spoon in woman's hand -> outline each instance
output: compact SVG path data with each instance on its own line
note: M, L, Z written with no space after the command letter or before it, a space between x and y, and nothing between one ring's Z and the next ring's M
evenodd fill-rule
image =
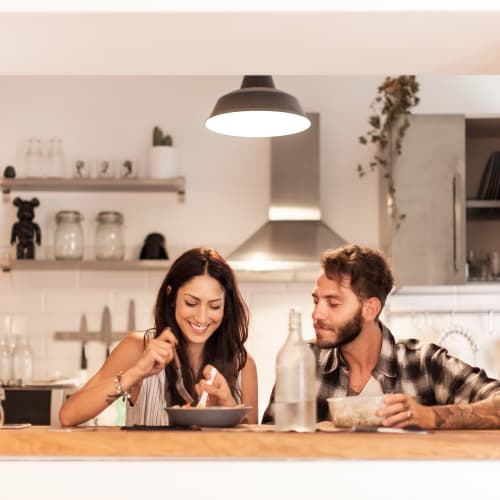
M206 402L208 397L208 393L204 390L203 390L198 403L196 407L199 408L203 408L206 406ZM210 377L208 381L205 383L210 386L213 382L216 375L217 371L215 367L212 367L210 371Z

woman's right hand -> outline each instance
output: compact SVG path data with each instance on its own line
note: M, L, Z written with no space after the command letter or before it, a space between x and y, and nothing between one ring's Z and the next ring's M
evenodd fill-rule
M149 341L142 355L135 365L133 369L141 379L160 373L174 358L175 354L175 347L177 344L177 340L170 328L166 328L159 336Z

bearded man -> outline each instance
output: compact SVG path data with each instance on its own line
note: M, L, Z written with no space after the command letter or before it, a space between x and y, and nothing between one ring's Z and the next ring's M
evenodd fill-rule
M423 344L417 339L397 340L379 318L394 283L392 272L385 257L380 252L353 244L333 250L328 250L322 256L321 263L322 271L316 282L312 295L314 304L312 316L316 339L311 345L316 357L319 377L317 400L317 421L329 419L327 398L346 396L371 396L384 395L384 405L376 414L384 418L382 425L389 427L404 427L415 425L428 429L475 429L500 428L500 381L488 378L484 370L469 365L459 359L449 355L446 349L435 344ZM274 388L269 405L264 414L263 423L273 423L272 405L274 398Z

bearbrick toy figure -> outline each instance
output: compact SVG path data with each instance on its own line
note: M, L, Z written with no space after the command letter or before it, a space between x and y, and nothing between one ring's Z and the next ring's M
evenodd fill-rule
M30 201L21 199L17 197L13 200L13 204L18 207L17 216L19 221L14 224L12 228L11 244L17 243L17 250L16 254L18 260L27 259L34 259L35 255L35 240L38 245L41 245L41 233L39 225L33 222L35 215L34 208L40 205L38 198L34 198Z

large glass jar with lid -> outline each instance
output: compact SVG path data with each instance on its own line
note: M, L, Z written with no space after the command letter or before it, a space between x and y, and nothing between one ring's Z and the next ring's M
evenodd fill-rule
M83 258L84 250L84 243L83 230L81 224L83 217L79 211L65 210L56 213L56 221L57 225L55 233L54 251L56 260L79 260Z
M96 220L98 221L96 232L96 259L101 260L122 260L124 256L123 215L119 212L113 211L103 211L98 213Z

